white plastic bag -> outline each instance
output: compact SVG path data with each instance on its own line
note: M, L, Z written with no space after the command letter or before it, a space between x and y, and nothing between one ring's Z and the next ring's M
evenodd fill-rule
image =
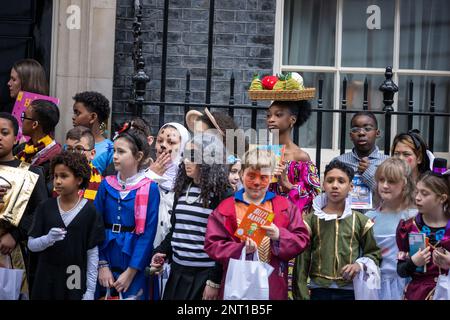
M433 300L450 300L450 270L447 275L443 274L444 275L439 275L435 290L433 297Z
M379 300L379 293L381 286L381 281L380 270L378 266L374 263L372 259L365 257L363 257L356 260L356 262L360 265L361 269L359 273L355 277L353 281L355 300Z
M266 263L260 261L257 250L253 255L253 260L249 261L246 260L246 251L244 246L240 259L234 259L230 258L225 281L224 294L224 300L269 300L269 277L273 270L273 267Z
M4 268L0 266L0 300L18 300L20 295L21 288L23 275L25 270L19 269L13 269L11 261L9 256L2 255L2 261L8 261L4 264L2 263L3 266L7 266Z
M124 299L121 292L118 293L118 296L111 296L111 290L110 288L106 288L106 294L104 298L104 300L138 300L141 295L143 294L143 290L142 289L138 291L139 292L135 295L130 296Z

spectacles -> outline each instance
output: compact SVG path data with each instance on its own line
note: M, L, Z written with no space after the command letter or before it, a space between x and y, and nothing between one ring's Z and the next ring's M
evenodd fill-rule
M81 154L86 151L90 151L93 149L86 149L82 146L78 146L74 147L68 146L66 145L64 149L66 151L74 153L79 153Z
M25 119L33 121L37 121L35 119L31 118L25 116L25 112L22 112L21 115L21 120L24 121Z
M358 133L362 131L366 133L367 133L373 130L377 130L374 127L370 126L365 126L363 127L352 127L350 130L350 132L354 134Z

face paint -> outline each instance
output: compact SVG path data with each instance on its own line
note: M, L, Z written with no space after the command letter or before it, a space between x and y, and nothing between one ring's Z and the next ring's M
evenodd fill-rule
M267 188L269 184L271 179L271 175L263 174L266 172L262 172L258 170L254 170L250 169L244 173L244 184L246 188L254 189L255 188Z

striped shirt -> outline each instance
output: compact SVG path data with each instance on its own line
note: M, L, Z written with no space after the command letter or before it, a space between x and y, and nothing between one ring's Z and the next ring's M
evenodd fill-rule
M209 216L213 209L208 208L203 208L202 204L199 198L200 192L200 188L192 186L189 190L189 194L188 201L186 201L186 192L179 197L177 205L174 212L175 216L175 224L171 242L172 250L173 254L172 258L174 262L184 266L197 267L212 267L216 264L207 254L204 250L204 244L207 224Z
M374 151L368 156L369 160L369 166L361 176L364 183L369 186L372 191L376 191L376 187L375 174L376 170L381 163L390 157L386 155L381 153L376 145ZM333 159L334 160L338 160L349 166L357 173L359 163L361 160L357 154L354 148L351 152L345 153Z

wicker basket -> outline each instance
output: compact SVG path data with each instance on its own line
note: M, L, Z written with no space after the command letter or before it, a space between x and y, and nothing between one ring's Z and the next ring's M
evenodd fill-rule
M248 90L250 100L279 100L283 101L290 100L296 101L301 100L309 100L314 98L316 89L314 88L306 88L302 90Z

